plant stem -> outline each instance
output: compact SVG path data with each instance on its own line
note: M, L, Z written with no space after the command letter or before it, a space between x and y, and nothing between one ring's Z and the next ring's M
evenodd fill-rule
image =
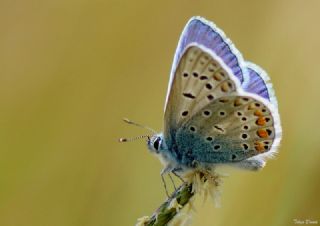
M194 193L192 190L192 183L189 183L185 182L162 204L161 205L152 215L150 218L143 222L143 225L148 226L160 226L167 225L177 214L190 200L193 197ZM175 206L171 204L176 201L177 202Z
M221 193L217 189L222 183L221 177L225 177L222 175L217 173L213 170L210 171L206 170L204 171L194 171L184 177L185 181L181 186L179 186L165 202L161 204L159 208L153 213L151 217L146 216L139 219L136 226L161 226L168 225L169 222L174 219L184 206L189 203L191 204L191 199L195 194L200 195L204 195L204 200L207 196L207 194L211 195L215 202L219 197L219 193ZM217 201L216 203L217 207L219 205ZM212 192L219 192L215 194ZM180 220L178 217L176 220Z

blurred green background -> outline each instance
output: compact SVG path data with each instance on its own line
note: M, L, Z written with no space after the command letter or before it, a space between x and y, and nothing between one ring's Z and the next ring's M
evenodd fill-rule
M172 60L179 36L186 22L191 16L200 15L215 22L234 42L245 58L260 65L268 71L274 85L278 99L284 134L280 152L276 160L270 160L263 171L256 173L233 170L223 184L222 207L217 210L209 199L203 206L200 201L196 206L198 212L193 215L193 225L213 226L220 225L272 225L276 226L294 225L294 219L320 221L319 175L320 171L320 122L319 118L320 78L319 56L320 48L320 4L319 0L219 1L190 1L177 0L151 1L81 0L31 1L1 0L0 6L0 226L78 226L133 225L138 217L151 214L166 197L159 174L162 167L159 161L147 151L143 141L119 145L116 138L140 135L146 131L123 124L120 120L125 116L161 131L163 121L163 107Z

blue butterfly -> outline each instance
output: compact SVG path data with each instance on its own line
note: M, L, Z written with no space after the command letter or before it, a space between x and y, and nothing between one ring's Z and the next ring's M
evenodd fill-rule
M199 169L210 169L222 164L226 164L250 170L257 170L263 168L268 157L272 157L276 151L281 138L281 128L277 102L273 89L266 72L256 65L243 60L242 55L220 29L214 24L201 17L192 17L186 25L180 38L173 62L165 105L164 126L163 133L151 135L148 140L148 149L157 155L165 166L161 174L181 172Z

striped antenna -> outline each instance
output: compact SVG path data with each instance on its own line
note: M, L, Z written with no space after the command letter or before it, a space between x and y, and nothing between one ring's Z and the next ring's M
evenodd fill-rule
M130 138L121 138L120 137L119 142L123 143L124 142L130 142L140 139L147 137L149 141L151 135L141 135L136 137Z
M146 129L150 131L154 134L158 133L157 132L151 128L147 126L142 125L132 121L126 118L124 118L123 121L128 124L136 126L142 128ZM141 135L136 137L130 138L121 138L120 137L119 142L130 142L140 139L144 138L148 138L149 141L151 139L149 138L153 135Z
M157 132L151 128L147 126L142 125L132 121L126 118L124 118L123 121L129 124L134 125L138 127L146 129L154 133L155 135Z

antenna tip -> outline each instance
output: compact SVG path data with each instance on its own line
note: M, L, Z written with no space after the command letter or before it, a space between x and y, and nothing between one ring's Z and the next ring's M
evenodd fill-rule
M126 142L128 140L125 138L121 138L117 141L122 142Z
M123 118L123 121L128 123L132 122L127 118Z

